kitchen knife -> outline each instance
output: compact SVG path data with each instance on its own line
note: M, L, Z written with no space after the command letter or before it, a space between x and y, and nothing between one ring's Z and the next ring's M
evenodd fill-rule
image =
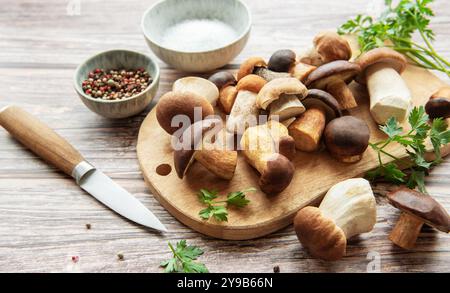
M46 161L58 168L68 175L73 177L78 185L98 200L119 214L139 224L161 231L167 232L165 226L138 200L103 173L87 162L77 150L64 139L47 126L27 112L16 106L9 106L0 110L0 125L4 127L8 132L20 142Z

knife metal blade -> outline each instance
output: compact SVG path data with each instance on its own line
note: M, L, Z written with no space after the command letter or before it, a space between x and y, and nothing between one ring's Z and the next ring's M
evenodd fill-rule
M160 231L167 232L166 228L153 213L148 210L141 202L102 172L100 170L94 169L83 176L79 181L79 186L98 200L119 214L137 223Z

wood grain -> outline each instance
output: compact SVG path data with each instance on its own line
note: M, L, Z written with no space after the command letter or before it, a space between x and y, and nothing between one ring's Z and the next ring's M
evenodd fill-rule
M291 226L262 238L246 241L222 241L203 236L180 223L165 210L151 194L143 181L136 155L136 144L139 128L148 111L138 116L118 121L111 121L93 114L82 104L72 87L73 74L77 65L89 56L106 49L127 48L149 53L139 28L140 16L154 1L128 1L110 0L106 6L102 1L81 1L81 16L70 16L65 13L68 1L52 0L34 1L30 0L10 1L0 0L0 83L2 90L0 97L0 107L13 103L35 115L65 138L91 162L133 194L158 216L172 233L164 235L157 235L124 220L82 191L71 179L45 163L18 143L4 131L0 131L0 272L162 272L157 264L171 255L166 243L183 239L204 249L206 254L200 258L212 272L272 272L273 266L279 265L282 272L365 272L370 261L367 257L369 252L377 252L381 257L381 270L387 272L450 272L450 236L425 227L422 231L415 250L405 251L393 246L387 238L399 215L398 210L387 204L384 195L393 186L382 184L374 185L379 210L375 230L349 242L346 258L336 263L329 263L314 259L300 246ZM257 55L267 58L274 51L281 48L303 48L310 45L315 34L321 30L334 28L349 17L367 10L369 1L350 0L330 1L285 0L281 5L268 0L245 0L253 14L253 30L247 47L227 68L234 69L247 57ZM433 6L436 13L431 25L436 33L435 49L450 59L450 2L443 0L436 0ZM450 211L450 158L434 169L426 181L428 190L446 209ZM174 80L185 75L161 63L161 84L158 96L167 91ZM76 265L70 260L73 255L81 256ZM126 259L118 262L116 255L120 251ZM93 227L87 231L85 223L90 223Z

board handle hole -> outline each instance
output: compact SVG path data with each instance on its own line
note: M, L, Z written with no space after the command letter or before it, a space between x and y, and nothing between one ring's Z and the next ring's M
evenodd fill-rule
M156 167L156 173L161 176L166 176L170 174L172 170L172 167L168 164L161 164Z

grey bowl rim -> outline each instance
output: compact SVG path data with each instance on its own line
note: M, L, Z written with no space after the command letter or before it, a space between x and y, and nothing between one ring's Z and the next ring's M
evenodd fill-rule
M159 84L160 80L160 69L158 63L150 56L144 53L132 50L124 49L111 49L109 50L101 51L89 57L79 64L75 70L73 77L74 87L77 93L86 99L94 102L111 104L127 102L128 101L139 98L139 97L152 89ZM109 53L113 53L116 52L125 52L129 54L136 54L141 55L148 59L155 67L155 76L151 76L153 80L151 84L149 84L145 90L137 94L130 97L124 99L112 100L105 100L92 97L84 93L82 89L80 84L78 84L77 79L78 74L82 66L92 60L99 57L99 55Z
M147 34L146 30L144 26L144 20L147 14L158 5L169 0L159 0L147 9L146 9L141 18L140 26L145 38L153 44L165 50L169 51L173 53L182 54L205 54L222 50L234 45L241 41L250 33L252 26L253 21L251 12L247 4L240 0L233 0L241 3L247 13L248 21L247 25L244 31L234 40L225 45L221 46L221 47L208 50L190 52L192 51L183 51L177 50L164 46L157 42Z

